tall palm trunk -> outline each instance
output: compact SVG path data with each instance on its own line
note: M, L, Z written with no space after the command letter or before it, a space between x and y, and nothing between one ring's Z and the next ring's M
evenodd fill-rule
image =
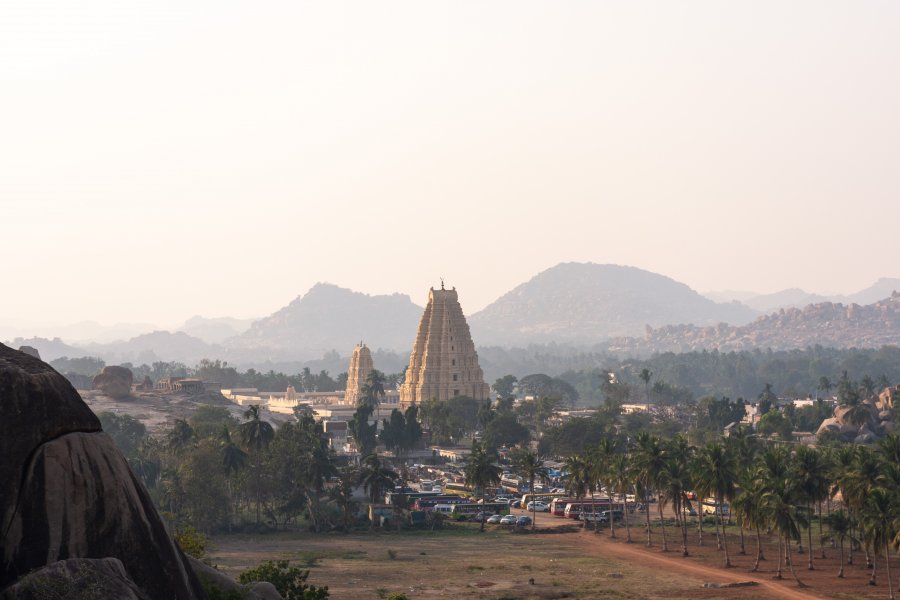
M649 502L644 505L644 511L647 516L647 546L648 548L653 545L650 539L650 506L648 506Z
M261 478L260 469L259 454L259 450L257 447L256 458L256 521L258 525L260 522L260 498Z
M610 495L610 500L608 505L609 507L610 524L610 528L611 538L616 538L616 534L614 520L615 522L613 511L614 511L613 506L612 498Z
M824 540L823 532L822 530L823 524L823 520L822 503L820 500L818 503L818 522L820 542L821 555L821 559L826 559Z
M812 530L812 522L810 521L807 528L808 536L808 570L814 570L813 559L813 550L811 534ZM813 513L813 508L812 503L808 503L808 509L811 516Z
M889 589L889 594L890 600L895 600L895 596L893 591L891 574L890 567L890 557L888 551L888 544L885 544L885 560Z
M629 517L627 507L627 497L624 503L623 501L623 519L625 523L626 533L626 543L632 543L632 540L630 530Z
M742 525L739 526L740 534L740 549L739 554L746 555L744 530Z
M779 546L778 547L778 561L776 574L775 579L783 579L782 572L782 547L783 539L780 534L778 537Z
M869 581L868 580L868 585L875 586L876 584L877 566L876 561L873 556L871 562L872 570ZM867 553L869 548L866 548Z
M725 553L725 568L730 568L733 566L731 562L727 544L727 540L725 526L723 522L722 527L722 541ZM721 506L717 508L721 513Z
M757 550L756 561L752 570L753 572L757 572L759 569L759 564L763 557L762 554L762 548L761 537L758 525L756 525L755 530L756 534Z
M700 509L698 519L698 546L703 546L703 525L704 517L702 503L699 507Z
M799 579L795 571L792 559L790 552L788 552L787 559L790 570L792 575L797 583L799 587L806 587ZM786 545L789 549L790 543L790 539L785 539Z
M840 555L840 566L839 571L837 577L840 578L844 578L844 550L843 552L844 546L844 540L842 536L839 541Z
M660 522L662 531L662 552L668 552L666 531L665 524L663 517L663 503L661 500L661 493L660 496L660 500L657 501Z

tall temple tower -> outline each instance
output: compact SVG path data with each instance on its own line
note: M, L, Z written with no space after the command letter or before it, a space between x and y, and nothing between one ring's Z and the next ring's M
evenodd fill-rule
M352 353L347 373L348 377L344 400L345 404L356 405L362 393L362 389L366 382L367 377L374 369L373 360L370 351L366 345L361 342L356 345Z
M447 291L442 284L440 291L430 288L428 302L419 325L404 383L400 389L400 403L404 408L430 399L445 400L458 396L468 396L480 401L489 399L489 386L485 383L468 325L462 311L455 288Z

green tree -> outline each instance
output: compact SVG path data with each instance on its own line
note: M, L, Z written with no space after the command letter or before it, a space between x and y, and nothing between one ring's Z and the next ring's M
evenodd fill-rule
M467 458L464 473L466 486L470 488L484 501L488 486L497 486L500 482L502 470L495 462L495 457L487 451L485 445L475 442L472 447L472 451ZM485 518L481 518L480 530L484 531Z
M348 425L348 429L353 439L357 449L361 456L365 456L374 452L377 444L376 434L377 428L377 423L369 424L369 420L374 411L373 407L367 404L362 404L357 407Z
M511 459L513 471L524 479L529 483L529 492L534 493L536 480L545 480L548 475L548 470L544 465L544 459L534 452L521 448L517 448L512 454ZM536 526L536 507L532 503L532 531Z
M105 411L96 415L100 421L103 431L112 438L116 446L127 459L136 458L140 444L147 436L146 427L139 421L129 415L117 415L111 412Z
M824 518L824 522L829 528L831 535L837 539L839 547L840 565L837 577L844 578L844 544L845 540L850 539L852 544L853 539L852 535L853 527L852 519L846 510L840 509L829 514Z
M518 379L512 375L508 374L496 380L492 387L496 394L501 398L507 398L513 396L514 389Z
M383 499L385 491L392 488L397 477L397 473L390 469L384 466L376 454L370 454L363 459L359 472L359 482L368 496L370 501L374 504L378 503L379 498ZM374 528L374 520L370 525Z
M318 587L307 584L309 571L290 566L287 560L267 561L254 568L242 572L238 577L238 581L243 584L247 584L259 581L269 582L276 588L284 600L324 600L329 597L328 586Z
M649 405L650 401L650 383L653 373L648 368L643 368L639 375L640 380L644 382L646 394L646 400Z
M385 381L385 375L380 371L374 369L366 376L366 381L362 388L362 394L359 400L360 404L368 406L374 409L378 406L385 395L385 391L384 387Z
M193 429L185 419L176 419L173 427L167 435L167 444L170 450L175 454L179 454L191 445L195 438Z
M701 469L698 475L703 482L702 487L714 493L716 502L715 512L716 522L716 533L720 548L725 550L725 561L724 566L728 568L732 567L723 525L723 534L719 538L719 524L721 520L723 503L732 500L735 491L737 476L737 468L734 456L724 444L718 443L709 443L699 451Z
M256 521L260 523L261 485L261 466L262 452L271 442L274 436L274 431L271 424L261 419L258 405L250 405L244 415L246 421L240 428L242 441L245 447L252 451L255 459L256 485Z

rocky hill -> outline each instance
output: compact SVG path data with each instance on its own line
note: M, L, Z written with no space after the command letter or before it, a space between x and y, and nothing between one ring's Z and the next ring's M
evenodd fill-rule
M810 305L803 308L783 309L762 317L747 325L741 326L718 325L705 327L690 325L667 326L658 328L648 327L644 337L621 338L610 340L609 351L626 354L647 354L657 352L682 352L700 350L738 351L759 348L770 348L774 350L785 350L817 345L840 348L860 347L875 348L885 345L900 345L900 293L894 292L890 298L864 306L853 304L847 305L829 302Z
M509 292L487 307L468 319L477 345L506 345L551 342L572 343L595 343L611 337L641 335L647 325L656 326L679 323L710 324L724 322L743 324L752 320L757 314L747 307L737 303L720 304L706 298L685 285L667 277L632 267L583 263L563 263L545 271Z
M367 295L329 284L319 283L285 307L265 318L255 321L248 331L225 342L230 357L254 352L296 360L319 358L331 350L348 354L359 341L364 341L374 348L408 351L412 345L418 323L424 309L414 304L408 296L400 294L384 295Z

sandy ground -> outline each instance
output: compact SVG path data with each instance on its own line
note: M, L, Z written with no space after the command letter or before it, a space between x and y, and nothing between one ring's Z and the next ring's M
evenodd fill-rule
M267 559L284 558L311 570L310 583L329 586L333 598L372 599L403 591L410 598L665 598L732 599L887 598L886 574L881 560L877 587L866 586L869 575L862 554L856 553L856 565L847 567L845 580L837 579L837 551L826 548L827 560L820 559L818 545L814 554L815 571L806 571L806 555L793 554L797 573L809 587L799 588L785 568L784 580L775 580L776 546L767 547L768 559L757 574L749 572L755 559L755 545L748 540L747 555L740 555L737 537L728 536L734 569L722 569L723 553L716 549L715 535L705 534L705 546L696 547L696 532L689 533L689 558L683 558L670 530L670 552L661 553L659 529L654 529L654 548L644 546L645 532L635 517L632 544L625 543L625 529L617 531L618 539L611 539L608 531L599 534L577 528L572 521L539 514L537 532L515 532L495 526L480 534L474 524L455 524L445 531L372 532L320 534L288 532L262 536L235 535L214 537L210 560L232 576ZM749 583L747 587L704 589L704 583L726 584L730 582ZM891 564L897 574L900 561Z

